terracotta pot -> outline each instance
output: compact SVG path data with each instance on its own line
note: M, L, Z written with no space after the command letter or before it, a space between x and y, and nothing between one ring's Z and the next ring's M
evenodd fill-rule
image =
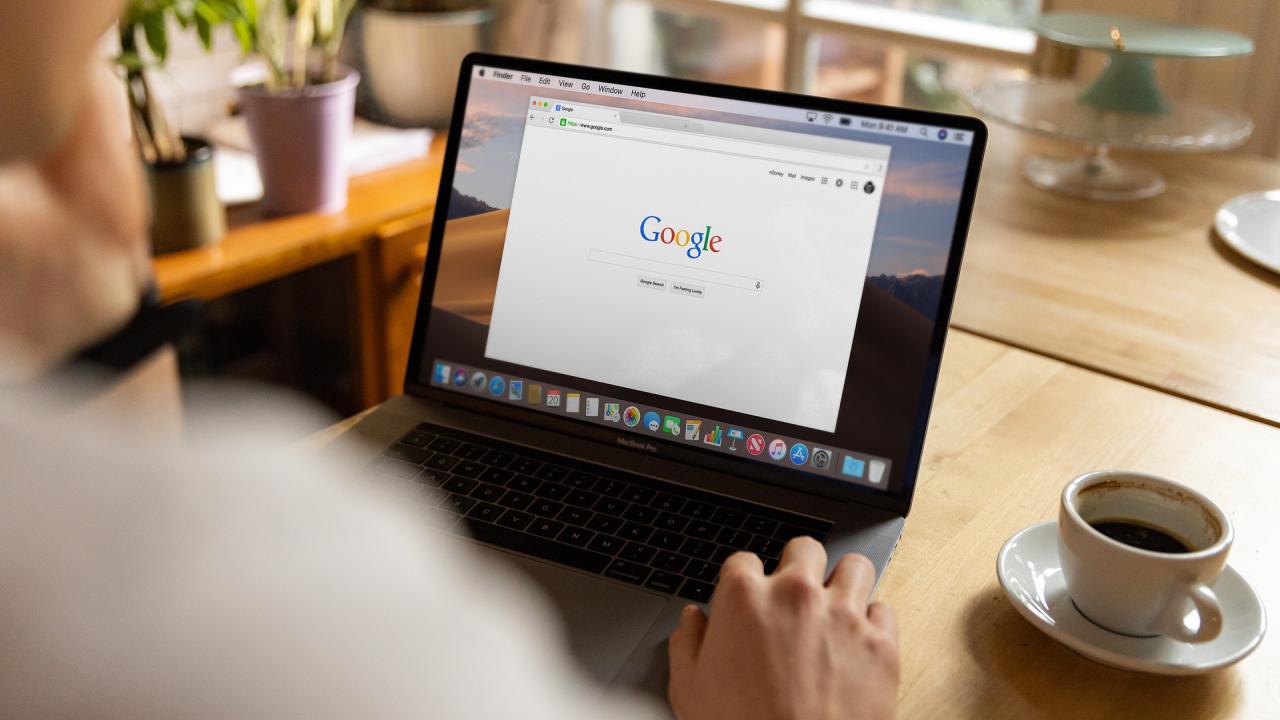
M250 139L262 178L264 191L262 203L264 210L272 214L340 211L346 207L348 171L347 151L351 136L356 89L361 76L343 65L338 81L273 92L262 85L239 88L240 104L246 119Z
M152 252L156 255L206 246L218 242L226 233L225 209L217 196L212 150L208 143L200 139L183 137L188 152L185 161L147 166L147 177L151 195L153 214L151 230Z

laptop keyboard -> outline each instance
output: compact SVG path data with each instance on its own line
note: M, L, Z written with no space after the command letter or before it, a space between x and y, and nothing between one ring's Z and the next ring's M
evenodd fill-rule
M426 509L430 522L441 529L532 556L703 603L710 599L722 562L739 549L755 552L771 573L787 540L803 534L823 541L831 525L757 505L433 425L421 424L387 448L374 464L376 472L415 482L415 497L430 506Z

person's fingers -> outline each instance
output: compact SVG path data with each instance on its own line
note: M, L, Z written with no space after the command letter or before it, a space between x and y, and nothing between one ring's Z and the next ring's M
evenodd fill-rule
M670 678L688 677L693 671L707 626L707 617L698 606L690 604L683 609L680 623L669 639L669 666Z
M802 536L793 539L785 546L778 567L772 575L773 577L796 573L815 579L820 586L824 578L827 558L825 550L817 540L807 536Z
M865 606L874 585L875 577L875 569L873 564L866 556L850 552L839 560L828 581L827 585L842 601L849 602L860 608Z
M744 551L739 551L730 556L725 562L721 569L721 578L742 574L753 576L763 576L764 572L762 562L756 554Z
M885 631L893 638L896 644L898 637L898 626L896 614L890 606L884 603L876 601L870 604L868 608L868 617L871 623Z

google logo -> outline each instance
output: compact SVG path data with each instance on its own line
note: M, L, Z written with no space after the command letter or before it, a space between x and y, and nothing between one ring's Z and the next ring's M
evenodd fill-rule
M704 252L719 253L718 245L723 241L721 236L711 234L711 226L707 225L704 230L693 232L683 229L677 230L671 227L651 227L649 223L657 224L662 222L661 218L653 214L642 219L640 226L640 233L643 240L647 242L658 242L683 248L687 248L684 253L691 259L698 259Z

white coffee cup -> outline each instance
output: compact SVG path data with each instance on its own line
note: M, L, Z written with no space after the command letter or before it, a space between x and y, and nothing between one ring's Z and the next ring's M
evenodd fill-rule
M1062 491L1058 524L1060 561L1068 592L1078 610L1092 622L1111 631L1133 636L1164 636L1191 643L1208 642L1221 633L1223 612L1211 586L1224 568L1234 534L1226 513L1199 492L1180 484L1151 475L1120 471L1104 471L1086 474L1072 480ZM1134 522L1161 530L1184 544L1190 552L1158 552L1128 545L1103 534L1091 525L1108 521ZM1198 615L1198 623L1187 625Z

